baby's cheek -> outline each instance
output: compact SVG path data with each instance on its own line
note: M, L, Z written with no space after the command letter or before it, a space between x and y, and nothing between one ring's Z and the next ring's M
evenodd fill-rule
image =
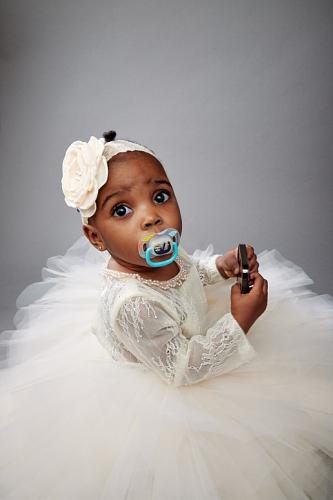
M142 263L143 258L141 257L139 253L139 249L138 244L140 242L133 242L135 243L131 244L131 258L134 262L135 261L139 263Z

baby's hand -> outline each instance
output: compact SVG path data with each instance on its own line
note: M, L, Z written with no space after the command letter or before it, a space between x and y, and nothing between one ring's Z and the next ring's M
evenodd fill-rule
M246 334L252 325L265 310L267 306L268 292L268 282L258 273L254 273L254 285L248 294L242 294L241 292L239 283L235 283L231 288L231 313Z
M238 258L238 246L233 249L228 251L223 255L218 257L216 260L216 265L218 270L222 276L226 279L238 276L240 271L239 267ZM259 266L257 261L257 257L252 246L246 244L247 256L249 264L250 276L250 280L253 280L254 274L258 272Z

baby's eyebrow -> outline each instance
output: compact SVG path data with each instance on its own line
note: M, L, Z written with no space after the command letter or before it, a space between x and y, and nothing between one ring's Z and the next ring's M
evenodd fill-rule
M165 183L169 185L171 187L172 187L171 183L168 180L164 179L160 179L158 180L152 180L153 183L158 184ZM151 181L147 182L148 183Z
M120 189L108 195L105 199L102 204L102 209L108 200L109 201L112 197L113 197L125 191L131 191L133 184L129 185L120 187ZM172 187L171 183L168 180L164 179L158 179L154 180L150 179L145 182L147 184L152 183L157 184L161 184L163 183L168 185Z

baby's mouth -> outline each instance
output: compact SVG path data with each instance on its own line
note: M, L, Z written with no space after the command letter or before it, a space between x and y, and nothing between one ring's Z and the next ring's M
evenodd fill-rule
M178 254L178 245L180 237L178 231L173 228L168 228L156 233L151 233L143 238L138 244L139 255L146 260L149 265L153 267L159 267L163 265L167 265L175 260ZM169 258L161 260L164 256Z

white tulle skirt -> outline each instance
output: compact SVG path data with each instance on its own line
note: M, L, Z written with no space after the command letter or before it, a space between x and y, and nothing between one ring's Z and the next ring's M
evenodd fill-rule
M254 360L224 375L194 385L178 387L168 386L141 364L113 361L92 332L102 280L100 270L108 257L97 252L82 236L64 255L50 258L42 272L43 280L26 288L18 298L14 322L17 330L3 332L0 337L4 359L1 363L0 422L0 498L20 500L216 500L333 499L333 298L329 295L317 295L308 288L313 282L300 267L287 260L276 250L264 251L257 256L260 272L269 282L268 308L251 328L248 338L259 355ZM219 317L230 308L230 289L235 279L206 287L210 319ZM212 253L211 244L205 252Z

